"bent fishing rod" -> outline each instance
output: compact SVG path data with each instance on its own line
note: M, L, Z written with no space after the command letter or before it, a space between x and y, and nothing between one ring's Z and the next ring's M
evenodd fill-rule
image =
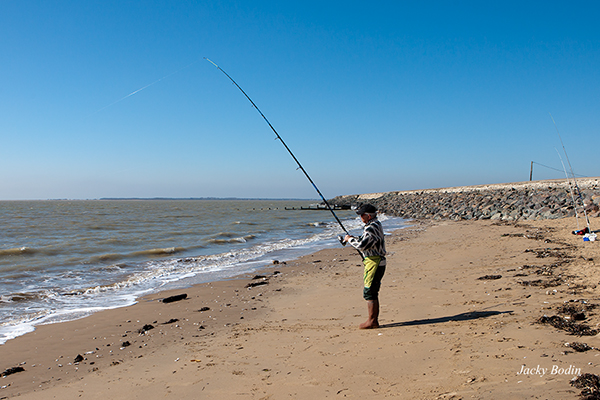
M332 214L335 219L344 232L348 235L350 235L330 205L304 168L288 146L262 112L248 95L237 83L234 79L215 63L204 56L204 58L213 65L232 81L235 86L240 90L267 123L276 136L276 140L279 140L291 156L298 166L298 167L304 174L323 201L327 208ZM344 246L346 244L340 236L338 239ZM365 258L362 253L357 249L363 259Z

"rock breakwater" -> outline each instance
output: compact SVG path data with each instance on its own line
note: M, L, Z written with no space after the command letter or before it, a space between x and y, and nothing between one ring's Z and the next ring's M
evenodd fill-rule
M330 204L342 206L355 206L365 203L370 203L376 206L381 212L409 219L443 219L460 220L483 219L516 221L518 220L555 219L576 215L573 199L569 183L564 180L553 180L446 188L339 196L330 200ZM592 217L600 217L600 178L584 178L577 181L587 214ZM578 205L582 205L575 188L573 194ZM583 209L579 206L577 210L580 216L583 216Z

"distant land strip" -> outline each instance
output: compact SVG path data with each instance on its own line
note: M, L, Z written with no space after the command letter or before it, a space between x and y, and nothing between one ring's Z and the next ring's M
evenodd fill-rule
M168 201L181 201L192 200L196 201L209 200L224 200L247 201L317 201L317 199L288 198L249 198L227 197L198 197L182 198L160 197L145 198L141 197L129 197L125 198L111 197L104 197L97 200L108 201L140 200L151 201L157 200Z

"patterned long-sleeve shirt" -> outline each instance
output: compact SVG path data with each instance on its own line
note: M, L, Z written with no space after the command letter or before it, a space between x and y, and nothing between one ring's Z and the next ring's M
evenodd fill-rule
M360 237L353 237L349 239L348 243L362 252L365 257L378 256L385 256L386 254L384 236L383 228L380 222L377 218L371 220L364 226L363 233Z

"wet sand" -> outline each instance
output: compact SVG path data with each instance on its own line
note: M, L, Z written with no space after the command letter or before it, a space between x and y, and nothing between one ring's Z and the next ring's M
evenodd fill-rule
M134 306L101 312L79 321L41 326L36 331L0 345L0 372L20 366L25 370L0 378L0 398L41 399L133 399L186 398L293 399L394 397L416 399L469 399L578 398L579 390L569 383L578 374L599 372L600 350L577 351L574 342L600 349L600 338L595 334L600 325L600 242L587 242L569 233L577 227L573 217L558 220L509 223L486 221L451 221L418 223L387 237L388 265L381 289L381 329L359 330L358 325L366 319L366 305L362 297L362 268L356 252L350 248L329 249L286 264L266 265L261 278L246 277L148 296ZM166 303L159 300L185 292L187 299ZM589 336L575 336L561 328L581 328L584 323L588 330L574 330ZM591 219L593 228L600 220Z

